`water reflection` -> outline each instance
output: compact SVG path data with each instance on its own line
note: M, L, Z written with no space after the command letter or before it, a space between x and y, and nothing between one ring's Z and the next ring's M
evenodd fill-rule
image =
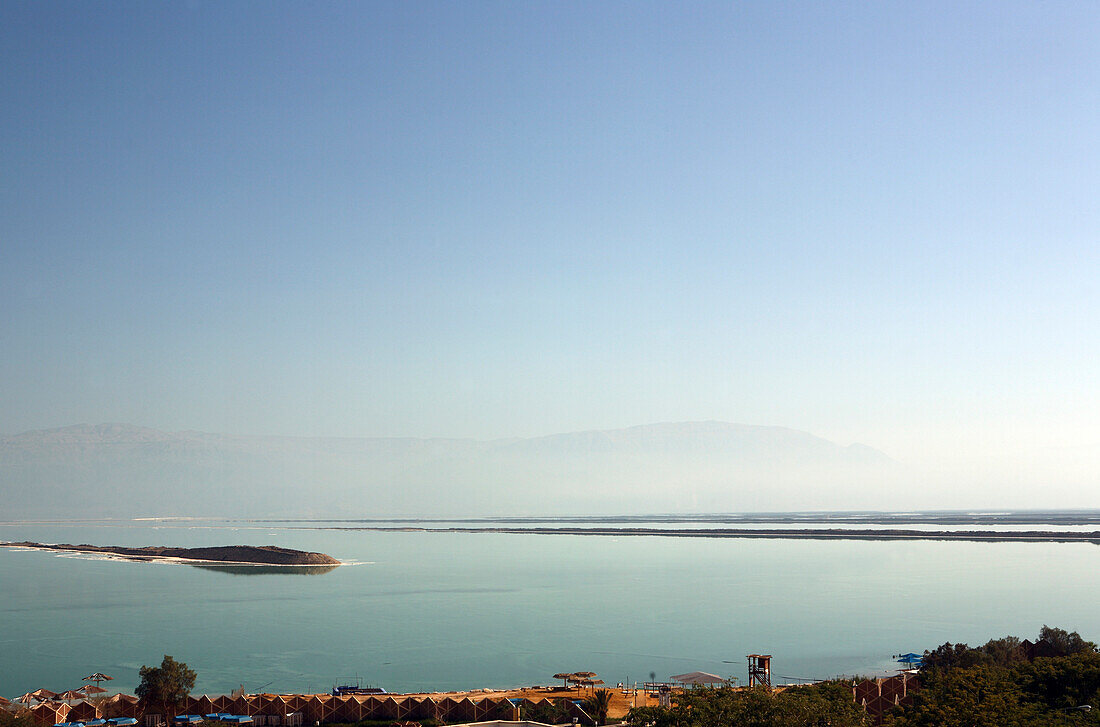
M195 568L220 572L236 576L273 575L322 575L328 573L338 567L338 565L314 565L292 566L258 565L229 564L225 565L205 564L187 564Z

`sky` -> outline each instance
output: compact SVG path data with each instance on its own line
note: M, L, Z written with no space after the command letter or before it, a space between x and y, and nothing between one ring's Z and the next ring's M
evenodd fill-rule
M0 8L0 433L104 421L239 434L502 437L708 419L799 428L841 443L862 442L915 465L992 482L1026 471L1031 482L1070 478L1091 493L1100 473L1100 7L1091 2L751 3L500 3L10 2Z

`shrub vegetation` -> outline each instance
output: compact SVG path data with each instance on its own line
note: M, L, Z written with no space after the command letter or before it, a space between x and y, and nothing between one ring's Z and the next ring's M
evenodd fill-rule
M1010 636L990 641L980 647L946 643L926 653L920 674L922 685L911 706L895 710L886 723L895 727L949 727L1080 726L1100 723L1100 655L1095 644L1085 640L1077 633L1044 626L1030 652L1019 638Z

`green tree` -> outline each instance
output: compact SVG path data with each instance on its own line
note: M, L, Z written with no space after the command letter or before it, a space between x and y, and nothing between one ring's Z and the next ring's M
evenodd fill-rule
M29 710L23 709L16 712L11 712L4 709L0 708L0 727L37 727L36 723L32 714Z
M988 657L989 663L1007 667L1026 661L1021 639L1014 636L1007 636L1000 639L990 640L980 650Z
M1041 656L1028 663L1021 640L1011 636L987 642L984 646L972 649L963 644L946 644L927 654L921 672L922 685L911 706L893 710L889 723L898 727L950 727L1035 726L1100 724L1100 709L1085 711L1079 708L1085 705L1100 706L1100 654L1093 643L1086 641L1075 632L1044 626L1036 643L1044 647L1036 652L1054 656Z
M674 696L671 709L645 708L631 710L628 719L635 724L653 724L657 727L859 727L869 723L866 712L853 701L850 685L841 683L825 683L817 685L794 687L772 692L761 689L739 689L728 687L717 689L691 689Z
M969 668L981 665L993 665L1009 667L1025 662L1027 658L1020 639L1014 636L1007 636L1000 639L991 640L981 647L973 648L961 643L954 644L946 643L931 651L925 651L922 667L922 674L936 669L953 668ZM1098 647L1092 642L1084 640L1078 633L1044 625L1040 632L1035 645L1044 647L1037 652L1050 657L1057 657L1083 653L1095 653Z
M633 707L628 713L626 717L626 721L632 724L641 727L649 726L652 727L673 727L673 718L671 710L666 708L653 706L645 706L641 707Z
M922 685L911 706L895 713L890 724L897 727L1022 727L1058 724L1057 717L1033 702L1016 681L1011 671L999 666L982 665L968 668L939 668L922 675Z
M850 684L838 682L824 682L818 684L787 689L780 695L786 712L784 718L792 725L803 725L807 727L830 727L842 725L858 725L869 724L869 719L864 709L854 701Z
M611 702L612 694L609 689L597 689L584 701L584 707L596 721L598 725L602 725L606 724L609 710Z
M921 673L939 669L968 668L991 661L981 649L972 649L967 644L961 643L952 644L948 642L931 651L926 651L923 658Z
M1074 654L1097 651L1097 645L1091 641L1086 641L1076 632L1071 633L1059 628L1050 627L1045 625L1041 628L1038 641L1046 643L1050 648L1053 656L1066 656Z
M1100 654L1085 651L1063 657L1039 658L1029 664L1022 664L1016 670L1018 683L1025 692L1051 709L1067 710L1085 704L1100 708Z
M143 711L162 714L169 724L183 706L190 690L194 688L196 673L184 663L175 661L171 656L165 654L159 667L142 666L139 673L141 681L135 693L140 700Z
M557 724L569 722L571 718L568 709L565 705L565 700L544 700L531 705L525 705L521 707L521 720L539 722L546 724Z

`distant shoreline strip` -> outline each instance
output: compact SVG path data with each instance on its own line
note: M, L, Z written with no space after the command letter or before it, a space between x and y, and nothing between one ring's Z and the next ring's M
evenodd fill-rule
M742 539L866 540L897 541L1041 542L1062 543L1082 542L1100 544L1100 531L1079 532L1031 531L932 531L885 529L850 530L846 529L702 529L538 527L528 528L498 527L424 527L410 526L302 527L291 529L349 531L498 534L545 535L630 536Z

